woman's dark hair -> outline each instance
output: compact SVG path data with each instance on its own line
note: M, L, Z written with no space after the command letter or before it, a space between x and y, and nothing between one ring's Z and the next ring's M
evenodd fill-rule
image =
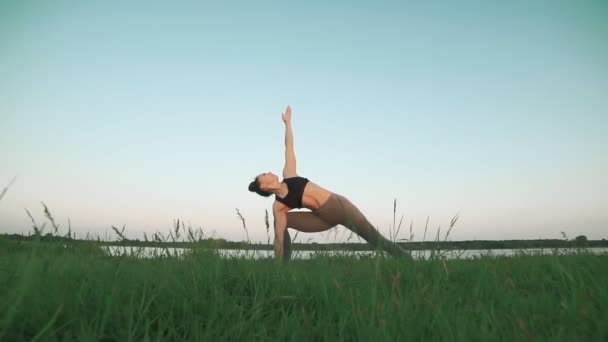
M258 180L258 179L257 175L254 180L249 185L249 191L254 192L255 192L259 195L264 197L268 197L272 194L271 192L267 192L260 189L260 184Z

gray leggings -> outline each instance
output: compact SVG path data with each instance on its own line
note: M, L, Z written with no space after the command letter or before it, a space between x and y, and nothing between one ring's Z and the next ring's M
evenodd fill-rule
M360 236L376 249L381 249L393 256L399 256L410 257L409 253L401 248L395 243L383 237L365 217L355 205L351 203L348 199L333 192L329 199L317 209L307 212L287 212L287 228L291 228L303 232L321 232L332 228L338 225L342 225ZM291 240L288 232L286 229L284 240L284 259L289 259L291 255Z

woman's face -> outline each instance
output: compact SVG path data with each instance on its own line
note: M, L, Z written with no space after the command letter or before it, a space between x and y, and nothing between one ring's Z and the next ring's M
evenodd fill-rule
M260 185L260 189L264 190L264 189L268 187L275 182L278 182L278 176L275 175L271 172L266 172L268 173L263 173L257 176Z

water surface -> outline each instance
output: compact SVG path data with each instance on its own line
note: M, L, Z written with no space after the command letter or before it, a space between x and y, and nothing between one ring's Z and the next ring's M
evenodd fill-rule
M477 258L485 256L511 256L523 254L528 255L553 255L557 253L562 254L571 254L580 251L596 254L601 254L608 253L608 248L602 247L596 247L592 248L579 249L571 248L537 248L515 249L496 249L474 250L444 250L440 251L422 250L416 250L411 252L414 259L423 260L428 259L434 253L438 253L447 259L468 259ZM188 248L135 247L133 246L106 246L102 248L109 255L137 255L138 257L149 258L163 256L182 256L192 250ZM256 259L273 258L274 254L273 250L250 250L228 249L216 249L217 253L224 258L239 258ZM338 255L347 256L366 256L374 254L374 251L304 251L293 251L292 255L292 259L310 259L319 256L334 256Z

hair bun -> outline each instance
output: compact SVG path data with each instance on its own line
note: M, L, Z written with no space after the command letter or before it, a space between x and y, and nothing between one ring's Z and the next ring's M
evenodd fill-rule
M250 183L248 189L252 192L256 192L257 190L257 185L255 181L254 181Z

